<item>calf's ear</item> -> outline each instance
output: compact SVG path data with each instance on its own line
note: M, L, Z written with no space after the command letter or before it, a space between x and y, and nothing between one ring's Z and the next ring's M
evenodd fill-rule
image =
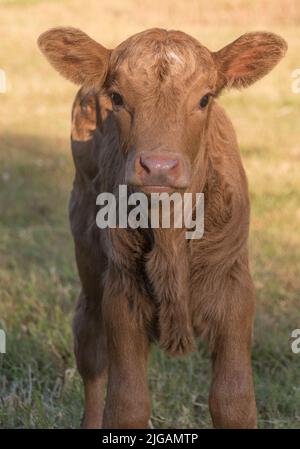
M42 52L54 68L63 76L76 84L85 85L91 87L101 85L105 78L107 71L111 51L105 48L80 30L73 28L53 28L43 33L38 39L38 45Z
M213 54L218 70L218 89L220 90L224 87L235 87L239 88L248 86L261 78L271 71L275 65L279 62L286 52L287 48L287 43L279 36L275 34L267 32L254 32L252 33L246 33L236 40Z

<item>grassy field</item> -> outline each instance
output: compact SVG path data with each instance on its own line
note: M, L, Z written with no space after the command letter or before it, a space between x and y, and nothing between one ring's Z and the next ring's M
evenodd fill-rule
M41 32L52 26L69 25L80 27L108 47L112 47L133 33L154 26L181 29L193 35L212 49L217 49L247 31L265 29L280 33L289 42L289 50L285 59L268 77L246 91L226 93L221 99L235 124L249 181L252 204L251 238L250 242L252 270L257 290L257 313L253 354L255 382L260 428L300 428L300 356L291 352L289 341L292 330L300 327L300 95L293 94L291 72L300 66L300 9L298 0L266 1L251 0L171 1L146 0L141 4L135 0L87 0L44 1L32 0L0 0L0 69L5 69L8 85L7 93L0 95L0 327L7 333L7 353L0 358L0 428L79 427L82 410L82 387L74 365L70 321L79 286L74 262L72 242L67 219L67 203L72 181L73 169L69 148L70 108L76 88L59 77L41 56L36 46L36 39ZM209 360L204 346L199 342L199 352L183 360L172 360L157 350L153 351L149 375L153 401L153 423L155 427L182 428L211 427L207 403L210 374Z

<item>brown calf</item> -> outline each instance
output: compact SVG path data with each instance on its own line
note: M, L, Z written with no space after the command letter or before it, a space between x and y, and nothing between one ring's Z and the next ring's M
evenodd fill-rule
M268 73L284 55L287 44L278 36L267 32L247 33L218 52L212 52L184 32L153 29L134 35L113 50L108 50L77 29L58 28L45 32L39 39L40 48L55 68L68 79L83 86L77 96L73 107L72 148L76 172L70 204L70 221L75 243L76 257L82 287L74 321L75 351L78 367L85 386L85 427L133 428L146 427L149 420L151 408L147 382L147 363L151 343L157 341L168 354L184 354L195 349L195 338L201 335L206 338L212 354L213 376L209 402L214 426L224 428L248 428L256 426L256 410L251 368L251 339L255 304L253 286L248 266L249 201L246 181L232 124L216 99L223 88L248 86ZM186 240L184 229L98 229L94 220L97 212L96 197L101 192L115 192L119 184L128 184L129 191L158 192L205 192L205 231L202 239ZM107 395L104 408L104 389L108 373Z

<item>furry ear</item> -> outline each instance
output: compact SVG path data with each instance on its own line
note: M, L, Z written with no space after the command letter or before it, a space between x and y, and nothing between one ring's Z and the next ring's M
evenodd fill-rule
M252 33L246 33L236 40L213 54L218 70L218 89L220 90L224 87L238 87L236 88L246 87L263 77L272 70L285 54L287 49L287 43L279 36L275 34L267 32L254 32Z
M105 48L80 30L73 28L53 28L43 33L38 40L38 46L48 60L58 72L69 80L77 84L84 85L91 87L97 86L102 84L107 73L108 65L111 51Z

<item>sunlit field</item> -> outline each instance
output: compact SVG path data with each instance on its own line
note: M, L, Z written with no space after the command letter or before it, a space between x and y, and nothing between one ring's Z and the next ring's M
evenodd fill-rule
M6 70L7 92L0 95L0 327L7 332L7 353L0 356L0 428L80 428L83 394L72 351L71 318L79 288L67 215L67 205L74 171L69 147L70 109L77 88L59 76L37 50L36 40L40 33L53 26L77 26L111 49L133 33L155 26L180 29L191 34L212 50L217 50L247 31L268 30L281 34L289 44L287 56L270 75L245 91L227 91L220 99L235 125L248 178L252 205L251 234L250 238L251 264L257 292L257 313L254 336L253 363L260 428L300 428L300 354L293 354L290 347L291 332L300 325L300 95L292 92L292 71L300 67L300 8L298 0L231 0L164 1L108 0L0 0L0 69ZM174 360L154 348L149 369L149 378L153 402L152 421L155 428L211 428L207 402L210 379L210 363L205 345L199 340L199 352L184 359Z

